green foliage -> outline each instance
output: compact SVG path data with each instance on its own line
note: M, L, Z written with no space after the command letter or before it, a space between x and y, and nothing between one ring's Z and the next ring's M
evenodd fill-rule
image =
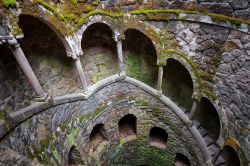
M5 7L12 7L10 8L15 7L16 7L16 0L2 0L3 3Z

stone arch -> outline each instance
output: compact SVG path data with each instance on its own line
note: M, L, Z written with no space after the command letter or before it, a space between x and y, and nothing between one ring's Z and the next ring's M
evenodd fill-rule
M127 29L124 34L125 34L125 40L123 41L123 45L125 65L125 70L127 75L145 83L152 87L155 87L157 80L158 67L157 64L157 55L156 50L153 43L151 39L141 31L136 29L130 28L132 29Z
M167 65L163 67L163 75L162 90L164 95L168 96L172 100L181 108L183 112L188 113L190 112L193 102L192 96L193 94L194 84L191 76L189 72L185 66L177 60L173 58L168 58L166 63Z
M208 100L215 109L219 117L220 123L220 134L218 139L217 142L221 147L223 143L224 143L224 141L228 135L228 124L226 116L226 113L222 106L220 102L217 102L217 104L214 100L207 96L204 95L200 98L206 98L206 100Z
M19 19L21 15L26 16L28 16L33 17L39 20L45 24L55 33L62 43L63 44L66 51L66 53L71 55L74 54L74 53L71 46L70 45L63 34L51 23L47 20L39 16L35 16L30 14L21 14L20 16L19 14Z
M108 137L107 136L105 128L104 129L104 124L100 123L96 125L95 125L92 130L90 134L90 135L89 139L91 143L91 147L92 151L95 151L98 147L98 146L107 141Z
M220 138L221 128L221 122L220 117L216 109L212 103L211 104L210 100L204 97L202 97L200 102L198 104L197 109L193 118L199 122L200 122L201 126L207 131L209 136L214 140L218 140Z
M53 97L68 94L77 91L81 89L80 84L78 81L78 75L76 72L74 63L71 58L67 57L67 51L72 52L69 46L65 47L64 43L60 37L60 35L58 36L59 31L56 31L55 28L51 28L52 25L40 18L25 14L24 15L20 14L19 17L19 26L22 30L25 36L20 43L23 50L28 60L43 88L47 93ZM61 89L66 89L62 92Z
M129 29L134 29L140 32L145 35L145 36L151 40L154 47L155 48L157 57L158 57L163 49L161 43L162 45L162 40L163 40L159 33L160 32L157 32L155 28L150 25L147 24L143 22L139 22L134 20L126 20L125 23L122 24L123 29L122 27L123 34Z
M219 164L218 162L221 161L219 162L223 162L224 159L224 164L227 166L240 166L242 165L240 159L240 157L238 155L236 150L232 147L228 145L227 145L225 146L224 146L221 153L219 157L215 163L217 162ZM219 159L221 160L218 160Z
M163 129L158 127L154 127L152 128L151 129L149 135L149 139L150 145L155 146L162 149L166 149L167 144L168 136L167 132Z
M158 58L158 63L160 63L164 65L166 65L167 60L170 58L174 59L184 66L185 68L188 72L192 79L193 85L193 92L192 97L196 99L199 99L200 97L200 78L198 72L199 74L199 69L194 63L191 58L190 58L186 55L181 52L180 52L176 50L165 50L167 51L163 51L163 53L160 58L159 60Z
M87 29L94 24L101 23L106 25L104 26L108 26L111 30L113 35L114 35L114 31L115 27L114 26L113 27L114 23L113 21L109 19L105 19L102 17L97 16L93 16L92 19L93 20L91 20L86 24L85 24L77 31L77 35L82 37ZM82 38L81 39L82 41Z
M118 124L119 128L119 134L120 138L124 138L129 136L134 135L136 136L137 132L137 119L135 115L131 114L128 114L124 116L119 120Z
M96 22L88 26L86 30L84 32L82 37L81 46L82 50L83 48L84 56L81 56L81 61L85 70L87 83L88 85L94 84L99 81L105 78L114 74L118 73L118 59L116 51L116 44L113 37L113 32L110 26L104 23L100 22ZM109 63L112 62L114 63Z
M191 166L190 161L186 156L181 153L176 153L175 160L174 161L174 165L177 166Z

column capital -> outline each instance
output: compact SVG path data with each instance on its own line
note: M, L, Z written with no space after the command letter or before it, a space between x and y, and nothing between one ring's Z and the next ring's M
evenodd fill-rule
M114 37L115 42L120 42L125 39L125 35L120 33L119 31L115 31L114 34L113 39Z
M79 60L81 55L80 54L68 53L67 51L67 56L72 58L72 59L76 61Z
M7 40L7 42L9 45L10 46L13 48L17 48L21 46L20 45L15 38L14 38Z

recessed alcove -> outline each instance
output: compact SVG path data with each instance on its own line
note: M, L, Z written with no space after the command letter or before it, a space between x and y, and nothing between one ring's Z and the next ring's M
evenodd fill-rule
M175 157L174 164L174 166L191 166L189 159L184 155L180 153L177 153Z
M167 63L165 67L164 65L163 77L162 90L164 95L168 96L173 101L187 114L190 110L192 106L193 101L192 97L193 91L193 82L191 77L188 71L181 63L174 59L171 58L167 60Z
M76 92L82 88L79 81L77 72L75 68L74 61L72 58L68 57L66 53L66 49L63 44L56 32L47 24L50 24L41 18L36 17L29 15L23 14L19 16L19 25L22 30L24 34L24 38L20 40L21 47L33 70L35 74L43 88L49 95L53 96L59 96Z
M98 146L107 141L107 136L106 131L103 124L99 123L101 124L97 124L93 129L91 132L90 137L91 147L92 151L95 151L98 147Z
M120 138L125 138L129 136L134 136L132 135L136 136L137 131L136 127L137 123L137 119L134 115L130 114L129 114L127 115L126 115L122 118L120 120L118 124L119 126L119 134Z
M123 42L123 48L125 63L126 70L126 74L129 76L145 83L152 87L155 87L157 79L158 70L157 61L157 56L155 48L150 38L140 31L135 29L127 29L125 33L125 39Z
M150 145L155 146L162 149L166 149L168 136L167 132L163 129L158 127L153 127L150 131L149 140L150 138L149 142L150 140Z
M78 149L74 146L72 146L69 152L68 157L68 164L69 166L80 165L84 165L84 161L82 160L81 155Z
M81 43L84 55L81 57L81 61L83 65L87 82L90 85L95 83L105 78L114 74L118 73L118 59L116 49L116 43L113 38L113 34L112 30L107 24L101 23L95 23L91 25L84 31L82 41Z
M30 102L34 99L36 95L35 92L24 75L22 71L7 44L2 44L4 45L0 45L0 105L1 109L6 110L16 110L30 105Z
M239 157L236 152L233 148L229 146L225 146L222 151L221 155L225 161L224 165L225 164L227 166L241 166L241 163Z
M194 119L198 121L203 128L207 131L209 136L215 140L216 140L219 138L220 132L220 119L215 107L213 105L207 98L203 97L202 97L200 102L198 104L197 109L195 113Z

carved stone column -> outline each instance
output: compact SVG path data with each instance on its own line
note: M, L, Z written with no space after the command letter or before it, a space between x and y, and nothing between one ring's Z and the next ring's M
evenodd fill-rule
M17 42L15 38L11 38L13 39L7 41L12 52L19 65L24 73L29 82L38 95L38 100L39 98L42 100L46 100L48 96L44 91L38 80L33 71L22 50L19 43Z
M197 102L198 101L194 100L190 113L189 118L191 121L194 117L194 115L197 108Z
M159 95L163 94L162 93L162 87L163 73L163 65L159 65L158 76L158 78L156 90L157 90Z
M68 56L73 58L75 62L75 65L79 78L84 92L88 90L88 88L84 74L83 68L80 60L80 55L75 55L68 53L67 54Z
M121 76L125 75L125 70L123 57L122 42L122 35L117 31L115 31L114 38L115 41L117 46L117 51L119 66L119 75Z

